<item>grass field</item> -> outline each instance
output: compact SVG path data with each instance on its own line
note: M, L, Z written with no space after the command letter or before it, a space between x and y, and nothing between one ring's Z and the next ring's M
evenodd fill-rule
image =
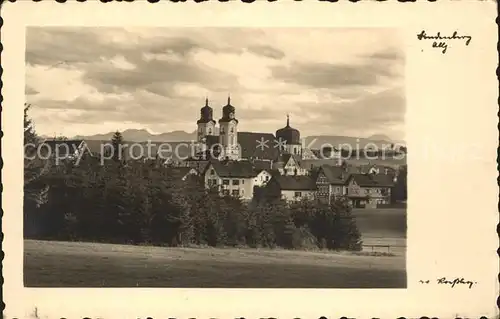
M25 240L25 259L24 280L26 286L35 287L202 287L247 288L406 288L405 256L384 257L359 256L346 253L304 252L277 250L229 249L209 248L205 249L152 247L83 243L49 242Z
M406 209L355 209L354 213L358 227L362 235L363 243L365 251L388 251L392 253L405 255L406 251L406 231L407 227L406 220ZM388 245L391 247L374 247L370 245Z
M371 256L332 252L317 252L223 248L172 248L105 244L38 241L25 240L24 253L24 278L25 286L34 287L197 287L242 288L406 288L405 258L406 234L406 217L405 210L398 209L376 210L363 209L354 211L365 245L381 244L401 247L392 247L391 252L396 256ZM369 246L364 250L371 250Z

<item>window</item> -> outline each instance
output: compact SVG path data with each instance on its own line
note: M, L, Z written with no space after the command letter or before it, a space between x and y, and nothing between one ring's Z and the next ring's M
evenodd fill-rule
M295 192L294 196L297 198L301 197L302 195L302 193L300 192Z
M232 185L239 185L240 180L232 180Z
M223 181L223 185L229 185L229 179L224 179Z
M241 184L244 184L245 181L243 180L241 180Z
M239 190L232 190L232 196L239 196Z
M215 175L215 173L214 169L211 169L210 171L210 175Z
M216 186L217 184L217 179L209 179L208 181L208 185L211 186Z
M223 190L223 194L224 196L228 196L230 194L229 191L230 190Z
M269 181L269 176L266 176L265 179L266 182Z
M208 132L209 135L213 134L212 133L212 129L209 129Z

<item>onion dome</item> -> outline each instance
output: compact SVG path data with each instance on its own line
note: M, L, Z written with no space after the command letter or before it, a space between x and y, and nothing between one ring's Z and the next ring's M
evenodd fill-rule
M208 98L206 98L205 102L205 106L200 109L200 118L197 122L197 124L204 123L215 122L213 119L213 110L208 104Z
M233 120L237 122L239 121L235 118L235 107L232 105L231 104L230 97L228 97L227 104L223 107L222 112L223 115L219 122L228 122L232 120Z
M276 131L276 138L279 142L280 139L287 142L285 143L287 144L292 144L299 145L301 144L300 139L300 132L296 129L292 128L289 123L289 117L287 114L287 124L285 127L280 129Z

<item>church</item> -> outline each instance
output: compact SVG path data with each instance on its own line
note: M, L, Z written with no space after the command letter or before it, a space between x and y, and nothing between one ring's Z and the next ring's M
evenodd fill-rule
M303 151L299 130L295 129L290 126L290 118L287 116L286 126L277 130L275 135L270 133L254 132L239 132L238 127L239 121L236 116L236 108L231 103L230 97L228 97L226 105L222 107L222 117L216 122L213 116L213 109L209 104L208 97L205 101L205 105L200 110L200 117L197 123L197 141L199 153L207 152L211 150L217 153L216 158L234 161L247 160L264 160L275 161L285 154L293 155L297 159L303 159Z

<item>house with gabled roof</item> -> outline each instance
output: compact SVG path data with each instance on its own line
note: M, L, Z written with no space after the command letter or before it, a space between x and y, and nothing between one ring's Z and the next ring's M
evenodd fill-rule
M391 203L391 194L396 182L396 176L388 174L379 174L372 172L371 173L361 174L351 174L347 182L346 195L351 201L354 207L376 208L380 204L387 204Z
M318 192L318 199L328 202L337 197L346 195L347 191L347 181L350 175L350 169L347 167L326 165L322 165L319 169L315 180Z
M278 170L281 175L308 175L308 170L301 165L301 156L297 155L289 154L285 153L280 156L277 161L273 164L273 168Z
M317 188L316 187L314 180L311 176L301 175L292 176L290 175L277 175L272 178L266 186L266 191L268 192L269 196L284 199L288 201L294 201L301 200L305 198L311 199L315 197Z
M218 189L222 195L226 195L237 196L243 199L249 199L253 198L254 187L261 187L267 184L272 176L269 169L258 168L250 161L227 161L210 160L203 174L204 182L206 188L214 187Z
M318 170L316 177L317 195L319 199L329 202L339 197L344 196L350 199L354 206L359 207L375 207L379 204L389 204L391 201L391 190L395 185L395 174L388 168L380 168L375 165L361 167L361 166L356 167L345 165L338 166L326 165L322 165Z

